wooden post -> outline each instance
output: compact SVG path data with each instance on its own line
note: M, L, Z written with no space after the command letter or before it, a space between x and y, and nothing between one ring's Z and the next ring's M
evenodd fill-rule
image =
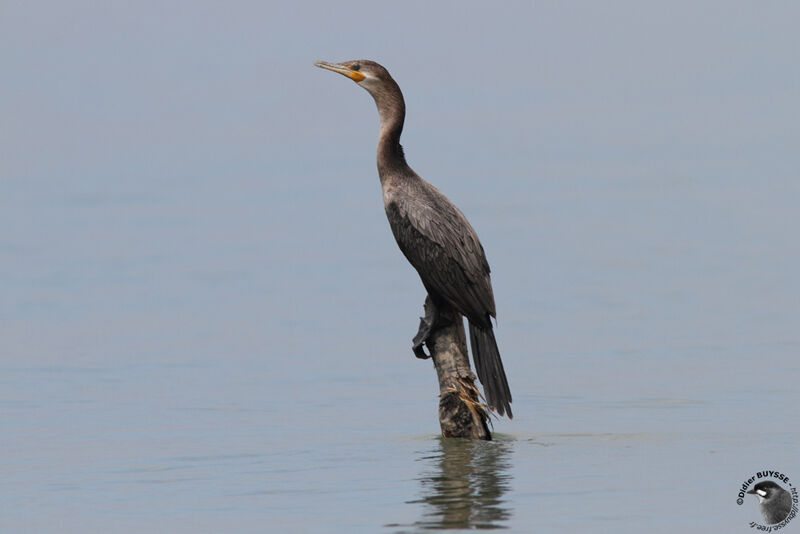
M427 345L437 372L440 390L439 419L443 437L456 437L491 440L491 433L488 426L489 414L484 404L480 402L480 395L475 383L475 377L470 367L462 316L448 306L438 308L438 320L428 337ZM426 299L425 304L426 316L429 316L430 300Z

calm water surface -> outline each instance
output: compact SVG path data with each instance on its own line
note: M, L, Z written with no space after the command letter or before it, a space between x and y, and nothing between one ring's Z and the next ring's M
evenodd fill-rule
M495 272L500 318L498 334L513 388L516 419L495 421L496 442L471 443L437 437L435 374L430 363L416 360L408 349L424 294L391 240L374 183L351 184L364 203L355 218L331 216L331 229L309 225L269 232L271 220L300 221L295 200L303 184L285 190L271 213L259 209L267 185L252 185L214 200L236 214L223 221L198 216L200 194L125 195L99 191L96 197L10 188L5 213L13 218L33 210L38 223L5 239L2 372L0 376L3 530L11 532L414 532L429 529L502 528L520 532L740 531L759 517L755 503L734 504L740 482L754 471L769 468L798 474L798 249L788 235L794 232L796 184L726 189L713 184L610 182L602 209L594 204L600 188L587 179L580 193L570 184L495 191L492 203L468 199L479 184L461 189L466 211L482 231ZM324 214L329 202L305 208ZM265 233L250 227L263 218Z

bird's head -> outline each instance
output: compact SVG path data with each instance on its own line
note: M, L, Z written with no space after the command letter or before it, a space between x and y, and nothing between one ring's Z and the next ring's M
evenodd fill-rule
M761 503L768 501L782 493L783 488L773 481L764 481L759 483L746 493L756 495Z
M394 85L394 81L386 69L378 63L368 60L354 60L341 63L330 63L322 61L315 62L316 66L339 73L351 79L371 93L373 93L390 83Z

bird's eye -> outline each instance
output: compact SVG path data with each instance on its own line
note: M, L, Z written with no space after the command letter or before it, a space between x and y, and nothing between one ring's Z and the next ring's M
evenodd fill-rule
M355 71L359 71L360 70L360 66L361 65L355 64L351 66L351 69Z

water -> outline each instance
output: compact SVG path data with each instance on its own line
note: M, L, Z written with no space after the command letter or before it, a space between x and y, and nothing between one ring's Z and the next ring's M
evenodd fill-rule
M712 230L715 240L690 232L698 218L720 228L743 227L738 207L701 210L713 191L678 183L667 195L642 187L608 199L617 209L591 211L591 192L576 194L571 185L547 187L548 205L531 211L470 209L491 235L500 311L498 334L515 396L513 421L495 421L495 443L454 442L437 438L435 374L430 363L416 360L408 348L423 296L384 227L367 228L359 238L372 246L346 248L351 256L339 258L334 247L315 258L302 246L270 252L262 240L246 241L248 190L217 202L246 207L197 244L190 241L192 213L166 194L158 201L119 201L132 218L86 242L87 225L99 224L110 200L51 199L46 214L62 223L46 230L40 219L40 248L30 243L33 229L14 240L17 279L3 288L15 306L6 306L0 400L3 409L2 484L4 530L37 532L134 531L410 532L443 528L506 528L515 531L612 531L733 530L759 518L754 502L740 508L733 503L741 480L760 469L797 470L797 341L794 270L798 257L774 220L793 215L778 209L743 236ZM529 241L539 249L534 265L516 263L517 249L505 247L542 223L563 233L590 234L575 240L538 230ZM154 235L146 250L113 247L114 241ZM677 197L685 200L684 216L668 223L664 218ZM563 210L594 214L592 223L578 226ZM47 242L47 233L78 236L73 243ZM197 264L202 248L227 252ZM619 224L619 217L640 218L644 228ZM378 197L363 212L379 221ZM280 267L266 261L275 253L289 263ZM514 193L496 203L520 206ZM57 264L46 259L57 251L64 255ZM773 259L765 251L785 249Z
M153 12L138 5L83 12L55 6L46 15L16 6L2 34L4 128L0 208L0 529L4 532L417 532L432 529L504 529L511 532L739 532L760 519L755 499L735 504L740 484L756 471L774 468L799 479L800 261L794 17L759 7L685 15L606 6L594 14L542 5L516 14L463 10L454 26L450 9L427 9L424 21L408 11L387 28L381 8L345 6L323 18L276 7L221 12L218 7ZM514 421L494 420L495 442L476 443L438 438L436 372L409 350L425 297L420 283L395 246L382 210L373 156L377 118L367 95L342 78L312 67L313 60L361 57L375 52L401 80L410 112L404 143L412 166L455 200L478 230L492 266L499 321L497 335L514 397ZM489 65L504 76L476 76L474 65ZM408 43L406 26L429 30ZM472 23L483 29L466 40L460 32ZM341 39L342 22L361 28Z

